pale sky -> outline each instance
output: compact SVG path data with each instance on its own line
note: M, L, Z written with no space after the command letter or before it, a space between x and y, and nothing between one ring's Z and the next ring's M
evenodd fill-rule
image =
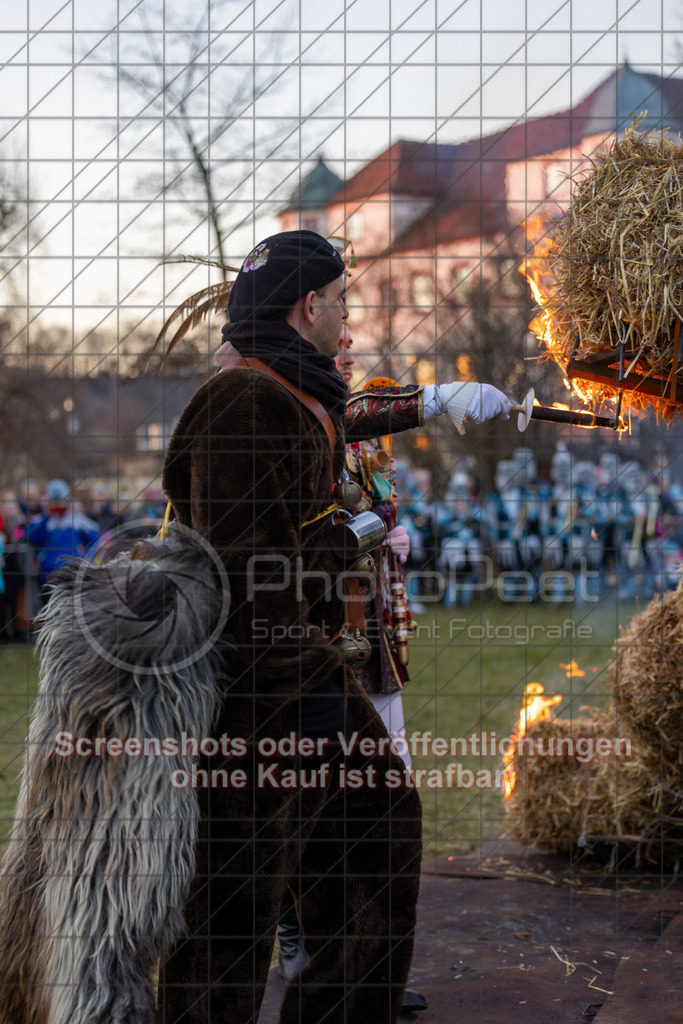
M30 240L19 230L5 251L5 282L12 281L16 303L28 300L30 322L113 326L124 319L159 324L161 302L172 304L209 281L206 270L159 266L162 256L180 252L206 255L212 246L205 213L189 194L163 193L162 182L184 172L186 153L176 160L178 113L169 98L132 92L117 77L117 66L128 74L146 73L144 26L170 81L185 82L187 55L195 41L195 75L189 111L207 131L218 127L226 100L249 74L257 88L270 83L256 102L241 103L231 128L211 141L210 162L219 180L222 205L231 222L254 213L257 221L230 236L228 259L238 263L254 241L277 228L275 213L320 152L339 175L347 178L397 138L452 142L492 132L502 126L573 106L626 57L635 67L665 75L679 75L678 35L683 16L678 0L375 0L215 0L207 13L207 0L99 0L1 0L0 156L9 175L30 196ZM245 163L239 156L250 145L254 156Z

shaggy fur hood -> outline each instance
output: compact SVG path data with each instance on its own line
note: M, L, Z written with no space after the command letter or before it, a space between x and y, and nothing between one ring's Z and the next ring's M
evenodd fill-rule
M0 1020L5 1024L149 1024L157 1019L151 971L163 948L179 934L187 890L193 875L198 811L196 791L171 784L175 772L192 770L192 751L175 755L61 756L69 748L65 733L73 738L144 741L208 736L225 683L222 674L231 655L220 637L227 610L218 567L205 542L177 529L167 541L151 541L99 567L74 559L53 578L52 592L40 625L40 690L32 715L19 802L0 884Z

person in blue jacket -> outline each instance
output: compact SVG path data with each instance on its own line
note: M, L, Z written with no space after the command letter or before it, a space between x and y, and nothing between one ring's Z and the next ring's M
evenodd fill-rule
M28 522L26 530L26 539L39 551L40 577L43 588L51 573L70 556L83 556L99 537L100 532L97 524L82 513L73 511L69 487L63 479L54 479L49 482L46 488L47 512L38 515Z

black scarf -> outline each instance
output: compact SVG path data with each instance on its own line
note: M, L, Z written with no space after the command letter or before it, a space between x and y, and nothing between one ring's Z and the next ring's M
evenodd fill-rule
M347 387L332 358L321 353L309 342L303 339L295 329L284 321L256 320L242 320L225 324L222 331L224 341L229 341L244 358L255 357L279 372L296 386L319 400L327 411L343 415L346 407Z

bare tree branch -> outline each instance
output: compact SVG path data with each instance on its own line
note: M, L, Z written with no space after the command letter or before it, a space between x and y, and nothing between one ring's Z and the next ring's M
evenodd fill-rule
M159 0L143 4L135 13L141 36L140 46L130 54L135 63L120 63L113 49L103 73L110 81L113 71L119 86L142 97L145 106L138 116L161 107L160 116L171 131L171 138L165 140L164 169L174 168L170 178L162 174L155 184L160 194L175 194L188 200L187 212L199 216L210 225L213 252L219 264L226 263L226 242L233 231L252 222L256 213L252 202L250 214L244 214L245 200L251 198L250 184L257 161L250 108L274 86L282 74L281 58L286 34L273 29L266 65L251 64L246 70L230 63L231 53L218 55L214 63L211 50L228 32L237 0L212 0L197 18L192 7L174 9ZM260 141L270 154L291 137L291 118L275 121L273 130ZM154 25L163 10L165 46L159 44L160 32ZM273 166L273 188L281 179L281 171ZM293 140L286 143L295 157ZM222 23L217 19L222 12L226 13Z

